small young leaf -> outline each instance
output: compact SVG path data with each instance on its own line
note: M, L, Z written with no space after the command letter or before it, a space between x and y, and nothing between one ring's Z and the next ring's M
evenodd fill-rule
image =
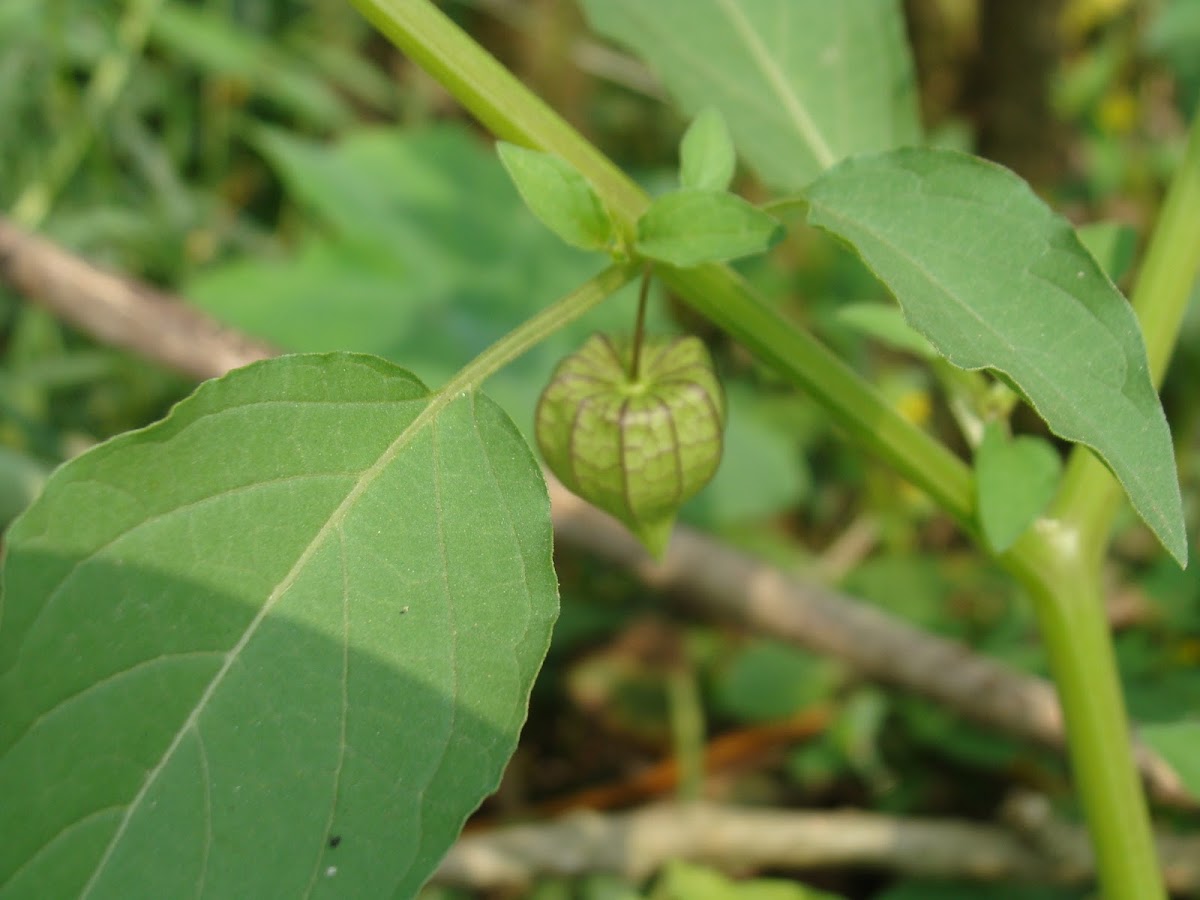
M639 221L635 250L644 257L682 268L730 260L765 251L783 236L783 228L777 220L733 194L694 190L683 190L658 197Z
M1070 224L1047 207L1019 177L996 165L952 151L912 149L852 158L830 170L807 189L809 222L846 240L901 303L908 321L952 363L964 369L992 368L1006 375L1058 436L1089 446L1119 479L1136 510L1179 564L1187 564L1187 542L1170 430L1150 377L1144 342L1132 309L1080 243Z
M526 204L538 219L568 244L588 250L605 250L614 236L613 224L601 201L585 178L566 162L555 156L501 142L496 145L501 161Z
M736 164L736 156L728 128L720 112L713 108L706 108L692 123L683 137L680 146L680 180L682 188L717 191L726 191L732 180Z
M1024 435L1011 440L1000 425L992 423L985 429L983 439L975 454L975 470L978 514L984 536L992 550L999 553L1007 550L1043 510L1054 496L1061 468L1061 460L1053 447L1042 439Z

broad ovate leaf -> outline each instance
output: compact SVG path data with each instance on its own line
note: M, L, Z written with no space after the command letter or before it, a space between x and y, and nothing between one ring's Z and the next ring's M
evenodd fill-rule
M909 322L952 363L966 369L994 368L1014 383L1058 436L1087 445L1119 479L1136 510L1181 565L1188 559L1182 509L1169 429L1149 374L1146 351L1133 310L1083 246L1068 222L1045 205L1020 178L1002 167L953 151L906 149L847 160L814 182L806 192L809 221L848 242L899 301Z
M725 191L731 183L736 168L736 156L728 128L721 114L715 108L709 107L699 114L688 128L680 143L680 182L682 187L713 191Z
M613 225L601 201L585 178L565 161L553 155L531 150L500 141L497 148L501 161L526 204L536 217L568 244L584 249L602 250L608 247L614 236Z
M1010 437L1003 426L992 422L985 429L974 459L977 513L984 537L991 549L996 552L1006 551L1046 508L1055 495L1061 470L1061 460L1053 446L1040 438L1029 436Z
M711 106L721 111L743 159L771 186L783 191L800 189L822 171L851 153L882 150L921 142L913 67L905 36L903 13L899 0L753 0L581 0L592 28L629 48L652 67L687 115Z
M645 258L684 268L715 262L723 262L766 251L783 236L784 229L778 221L736 195L720 192L685 189L656 198L638 222L635 251Z
M459 831L465 816L495 787L515 742L557 610L547 493L536 463L511 422L481 394L432 394L409 373L372 356L333 354L270 359L205 384L156 425L109 441L62 467L8 535L0 637L0 890L3 897L412 897Z

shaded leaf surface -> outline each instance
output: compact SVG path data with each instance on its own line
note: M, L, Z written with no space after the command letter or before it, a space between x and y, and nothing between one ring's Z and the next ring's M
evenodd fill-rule
M782 190L797 189L850 153L885 149L920 141L912 63L907 47L900 4L878 0L756 0L752 4L733 0L581 0L592 28L631 49L653 67L685 113L693 115L711 104L724 115L741 155L769 185Z
M1136 510L1180 563L1187 559L1182 509L1169 428L1150 378L1144 345L1133 311L1080 242L1068 223L1044 205L1018 177L998 166L956 152L913 149L848 160L818 180L807 193L810 222L847 240L896 297L911 324L953 364L968 369L992 368L1003 372L1016 384L1057 435L1090 447L1120 479Z
M411 896L428 875L468 814L496 784L525 715L528 691L547 646L556 606L547 494L533 458L508 419L481 395L431 395L411 374L371 357L335 354L268 360L204 385L161 423L106 443L62 468L9 535L0 640L0 895L8 897Z

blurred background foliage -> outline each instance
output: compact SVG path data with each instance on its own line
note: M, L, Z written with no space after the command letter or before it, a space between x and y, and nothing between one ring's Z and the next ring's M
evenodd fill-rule
M484 135L440 89L372 32L349 5L335 0L10 0L0 3L0 209L95 261L179 292L229 323L291 350L353 349L381 354L436 385L507 330L587 277L597 261L560 244L523 209ZM783 644L677 618L635 582L581 555L559 551L564 609L521 746L500 792L480 814L489 823L585 806L614 809L679 793L752 803L988 817L1015 786L1046 792L1073 815L1064 765L1050 754L967 724L929 703L872 686L837 664ZM1184 123L1200 101L1200 0L910 0L905 5L930 140L990 156L1014 168L1077 224L1102 223L1091 245L1124 285L1181 152ZM716 482L685 509L684 519L801 576L839 587L929 630L955 637L1030 672L1045 666L1025 600L909 485L846 446L819 410L669 296L655 298L652 328L701 333L717 355L730 399L728 450ZM0 286L0 525L12 521L55 464L118 432L151 422L192 387L181 378L72 332ZM670 186L681 121L644 65L591 36L569 0L455 0L443 8L652 192ZM746 275L876 382L904 415L965 451L938 374L888 315L884 292L852 257L825 237L799 228L768 257L741 266ZM1122 522L1111 567L1111 612L1133 717L1144 723L1200 716L1200 565L1181 573L1130 514ZM1193 303L1163 395L1177 443L1191 533L1200 519L1200 304ZM540 884L536 898L824 896L792 884L734 883L702 867L671 867L648 886L602 878ZM627 293L537 348L487 385L527 434L537 393L556 361L593 330L628 331L634 311ZM982 898L984 889L833 872L811 884L847 898ZM996 897L1063 898L1077 893L1005 890ZM702 785L683 761L703 755L710 761ZM766 194L745 172L736 186L753 200Z

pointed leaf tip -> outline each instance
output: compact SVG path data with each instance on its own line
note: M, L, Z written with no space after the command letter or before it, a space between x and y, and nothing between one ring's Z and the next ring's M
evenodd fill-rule
M613 241L615 234L614 225L601 200L586 179L568 163L557 156L528 149L504 142L498 142L497 151L504 166L526 205L539 220L567 243L585 250L606 250Z

